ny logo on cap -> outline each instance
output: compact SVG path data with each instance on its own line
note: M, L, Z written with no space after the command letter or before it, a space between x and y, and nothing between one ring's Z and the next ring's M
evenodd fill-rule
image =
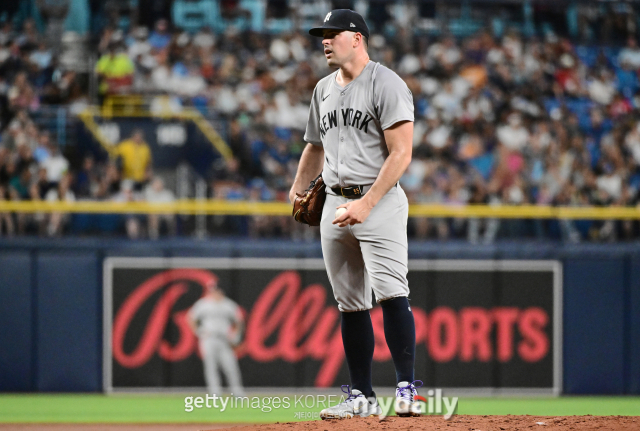
M356 25L352 23L350 23L350 27L356 27Z
M327 22L330 18L332 13L330 11L326 16L324 20L324 22Z

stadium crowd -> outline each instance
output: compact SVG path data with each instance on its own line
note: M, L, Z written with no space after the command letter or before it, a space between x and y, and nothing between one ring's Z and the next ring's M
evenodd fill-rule
M370 59L388 65L402 76L413 93L416 113L413 161L401 181L412 203L429 203L506 205L637 206L640 195L640 49L635 38L630 36L624 46L582 46L552 34L526 38L514 30L497 37L484 30L467 38L419 35L396 23L388 32L373 35L369 41ZM213 110L228 123L226 140L236 156L232 162L211 166L209 196L232 199L285 200L302 150L309 103L315 83L329 72L319 42L302 33L261 34L230 28L222 34L205 27L193 34L173 28L167 20L159 20L152 29L137 26L128 32L107 26L96 41L100 57L95 67L101 99L111 94L168 95L172 111L187 105ZM31 119L41 104L83 104L88 96L76 74L57 67L55 54L29 20L17 31L7 21L0 29L0 105L2 125L0 148L0 199L25 200L123 200L175 198L152 174L152 155L136 179L127 174L124 157L97 164L90 155L80 155L78 166L71 165L47 130L39 130ZM615 221L475 220L411 218L409 229L412 238L466 238L470 241L491 243L498 237L560 238L568 242L634 240L640 236L639 222ZM60 215L15 215L0 214L0 234L36 231L44 235L61 235L69 217ZM233 228L255 236L291 235L302 231L289 219L253 217ZM157 223L130 217L126 223L128 235L139 238L145 225L151 225L147 235L157 237ZM171 232L175 232L175 220L167 220Z

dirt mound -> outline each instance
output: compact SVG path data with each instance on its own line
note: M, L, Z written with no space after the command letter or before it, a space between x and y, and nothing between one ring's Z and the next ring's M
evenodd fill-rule
M277 424L246 426L232 428L233 431L325 431L382 430L386 431L401 430L408 430L485 431L518 430L563 431L567 430L578 431L603 430L616 431L640 431L640 417L632 416L524 416L509 415L505 416L482 415L484 416L457 415L448 420L434 416L424 416L413 418L388 417L381 421L373 418L360 418L337 420L281 423Z
M0 424L0 431L194 431L227 429L231 431L327 431L378 430L391 431L395 430L430 431L434 430L453 431L530 431L534 430L545 431L587 431L596 430L619 431L640 431L640 416L511 416L497 416L485 415L481 416L457 415L446 421L441 416L426 416L411 418L388 417L382 421L372 418L359 418L339 420L296 422L254 425L208 424L53 424Z

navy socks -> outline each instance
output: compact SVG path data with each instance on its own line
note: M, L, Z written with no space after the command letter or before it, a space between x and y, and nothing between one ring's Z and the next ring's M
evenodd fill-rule
M380 302L383 312L385 337L395 366L397 377L397 382L406 381L411 383L414 379L415 345L415 327L414 318L407 297L398 297Z
M344 349L351 380L352 388L360 390L367 398L373 394L372 385L372 361L375 344L373 330L370 315L368 310L342 313L341 329ZM414 378L415 346L415 325L413 315L410 309L408 298L404 297L398 297L380 302L383 312L385 337L395 366L397 377L397 382L405 381L412 382Z
M341 312L342 318L341 329L344 349L351 380L352 389L359 389L366 397L370 397L373 393L372 386L372 361L375 344L373 330L370 315L368 310L353 312Z

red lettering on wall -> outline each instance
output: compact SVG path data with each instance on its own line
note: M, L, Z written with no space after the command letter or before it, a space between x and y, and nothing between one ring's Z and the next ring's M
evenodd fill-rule
M256 300L247 325L246 352L255 360L266 362L280 358L293 363L308 357L324 361L316 378L316 386L325 387L331 385L342 365L344 354L340 329L336 322L340 318L336 309L326 307L326 291L321 285L311 285L300 293L300 275L293 271L287 271L277 275ZM278 333L277 343L272 346L265 346L265 341L272 335ZM299 343L306 338L301 347Z
M476 307L467 307L460 311L461 332L460 351L460 360L466 362L476 359L483 362L488 362L492 357L492 351L490 339L492 324L489 312L484 309Z
M433 310L429 318L428 339L428 348L430 356L437 362L447 362L451 360L455 357L458 347L458 324L456 312L448 307L439 307Z
M192 280L203 286L216 277L208 271L196 269L173 269L158 274L147 280L132 292L125 300L117 312L113 325L113 356L121 365L127 368L136 368L146 363L158 348L172 307L186 289L183 283L177 283L169 287L156 304L148 320L141 338L133 352L127 354L124 350L124 340L131 321L144 302L154 293L175 280ZM163 344L162 354L167 356L167 361L171 357L182 357L189 347L191 352L196 345L195 337L190 331L183 332L184 324L178 315L174 318L180 329L181 339L173 349L167 344Z
M268 337L273 334L293 308L294 302L298 293L300 282L299 274L290 270L278 275L264 290L256 301L247 324L246 341L248 350L252 357L259 361L266 362L276 359L280 353L277 345L266 347L265 343Z
M298 347L299 343L309 334L325 307L326 295L325 289L320 285L312 285L303 290L297 299L296 303L292 309L288 314L279 333L282 359L292 362L297 362L309 354L306 350L309 346L307 342L303 347Z
M416 332L416 345L424 342L426 345L427 335L427 318L426 314L423 310L419 308L414 306L412 310L414 317L415 326Z
M496 357L501 362L505 362L510 361L513 355L514 339L513 327L518 318L519 312L518 308L514 307L498 307L493 309L492 313L496 326Z
M344 361L339 312L335 307L326 305L327 290L321 285L315 284L302 288L299 274L294 271L284 271L277 275L262 291L246 316L247 324L246 341L236 351L239 357L246 356L257 362L281 361L296 362L309 358L322 362L314 384L320 388L332 385ZM542 308L533 307L522 310L515 307L498 307L491 309L469 307L456 311L448 307L438 307L428 314L420 308L412 306L416 328L416 344L424 344L433 360L437 362L447 362L457 359L466 362L475 360L486 362L495 357L502 362L513 360L515 344L518 357L527 362L536 362L549 355L550 341L546 333L549 317ZM113 357L122 367L135 368L145 365L156 352L161 359L172 362L182 361L198 351L197 341L187 323L187 310L173 310L177 302L187 291L191 282L200 286L217 277L209 271L197 269L171 269L153 276L140 285L125 299L115 315L113 325ZM124 344L130 324L142 306L155 294L160 292L133 351L125 351ZM392 358L385 340L382 308L376 307L371 312L375 344L374 361L387 361ZM173 345L162 338L169 322L175 323L179 334L177 342ZM490 339L494 327L496 339L495 352Z
M518 322L519 330L523 338L518 347L518 352L521 358L528 362L536 362L546 356L549 350L549 340L544 331L549 319L547 314L543 309L536 307L532 307L527 309L522 313Z

